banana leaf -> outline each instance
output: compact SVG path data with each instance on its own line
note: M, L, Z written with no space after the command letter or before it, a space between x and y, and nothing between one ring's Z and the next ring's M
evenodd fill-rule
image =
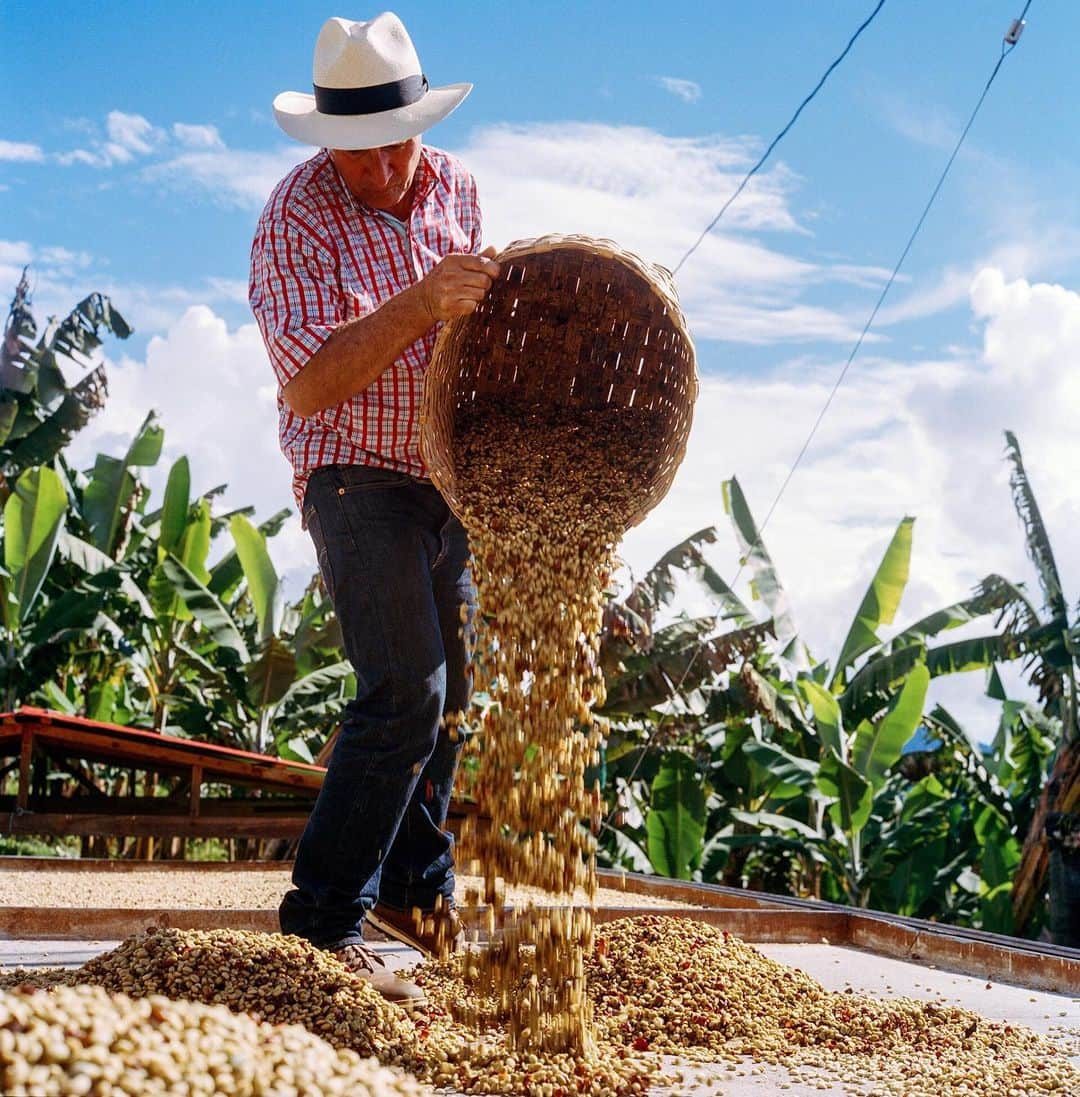
M1011 431L1005 431L1006 455L1012 466L1010 481L1015 509L1023 524L1028 555L1035 567L1044 595L1046 608L1051 618L1067 625L1068 610L1059 573L1047 530L1024 466L1018 441Z
M7 442L19 410L19 404L11 395L0 395L0 446Z
M314 757L302 736L283 735L276 740L275 747L277 756L288 760L304 762L310 764L314 764Z
M204 629L209 640L223 651L229 653L242 663L250 663L250 655L243 637L225 608L213 593L172 553L162 561L161 568L192 615Z
M68 499L59 476L50 467L29 469L20 476L4 506L4 566L8 576L4 581L3 613L9 630L13 632L25 621L41 589L55 554L58 540L66 519Z
M641 580L637 582L625 602L626 606L645 621L650 628L657 612L670 604L676 592L677 573L692 574L697 568L708 590L709 583L700 572L705 565L701 550L701 545L716 543L717 530L711 526L697 532L664 553ZM709 577L715 577L719 584L713 592L720 599L722 610L729 606L737 613L740 607L745 612L745 608L717 575L709 569Z
M206 566L210 548L211 516L209 502L203 497L198 500L187 519L180 541L179 547L175 554L193 574L197 576L202 583L208 583L210 576Z
M767 786L769 796L775 799L787 799L802 795L812 798L819 796L816 780L820 766L817 761L792 755L776 744L755 739L750 737L744 743L741 751L775 783Z
M950 629L960 627L984 615L1017 607L1025 611L1029 624L1039 625L1038 618L1021 590L994 573L983 579L972 596L937 611L915 622L896 635L883 648L884 652L889 653L921 643Z
M38 421L28 415L20 421L18 414L9 423L7 441L19 440L12 448L6 463L13 472L37 465L50 464L103 405L108 392L104 367L99 367L84 377L64 395L58 406Z
M774 623L774 632L785 657L798 667L804 667L807 661L805 650L798 638L798 633L787 596L757 527L738 481L733 477L721 485L725 511L731 518L742 558L741 565L749 567L752 576L751 585L756 597L760 597L768 607Z
M297 668L295 656L289 646L276 636L270 636L261 646L255 658L246 668L248 683L248 698L252 705L259 711L283 700L296 680Z
M874 789L881 788L888 771L899 759L905 746L911 739L922 720L925 701L930 679L926 665L919 664L909 673L899 696L888 713L876 722L862 721L856 730L851 755L851 763L856 771L867 778Z
M851 840L864 828L870 816L872 805L872 793L870 782L830 751L826 751L823 757L816 781L821 792L833 801L828 809L830 817L836 826Z
M656 633L649 651L628 656L623 662L624 671L608 684L605 705L597 710L602 715L633 715L642 714L677 697L684 699L738 660L748 658L771 634L771 622L710 637L705 635L715 624L711 618L677 621Z
M183 456L172 464L168 477L160 519L159 546L164 553L177 552L187 524L190 502L190 469L187 457Z
M102 454L97 456L91 478L83 493L83 514L90 528L92 542L98 549L116 558L119 536L132 511L136 508L140 496L139 485L130 467L152 465L157 460L163 441L163 431L157 423L156 413L152 411L147 416L134 437L124 458L118 459Z
M98 575L116 569L119 577L119 589L149 618L154 616L153 609L141 588L126 571L122 570L113 558L102 552L94 546L65 529L61 531L57 545L58 554L90 575Z
M347 679L352 672L351 664L346 660L342 660L310 672L292 683L280 700L279 707L282 711L291 705L307 702L316 697L324 696L339 683Z
M806 823L796 819L776 813L764 811L751 812L733 808L730 813L731 817L736 820L752 826L756 829L768 827L781 832L793 832L802 837L815 841L823 841L828 837Z
M705 831L706 803L701 777L693 760L686 755L676 752L668 752L663 756L658 773L651 785L649 809L646 818L647 852L654 868L660 875L689 881L693 870L700 862Z
M91 633L105 604L108 594L106 589L71 589L64 592L50 602L45 610L34 619L28 638L31 647L38 647L55 642L69 636L79 636Z
M634 872L651 874L655 871L647 854L638 843L622 831L608 827L604 841L614 847L613 851L609 851L602 845L597 856L604 856L613 867L624 868Z
M235 548L225 553L211 569L211 575L208 588L219 597L225 597L234 586L243 578L243 569ZM256 527L265 539L277 534L293 512L288 508L283 508ZM229 521L238 514L248 517L253 508L243 508L231 514Z
M278 576L267 550L265 539L243 516L237 515L231 519L230 528L247 584L248 594L254 607L258 624L258 634L261 642L269 642L276 631L275 613L279 583Z
M798 686L811 706L814 714L816 728L820 741L842 762L847 762L847 744L840 707L837 700L827 688L810 679L799 679Z
M914 517L905 517L899 524L864 597L841 649L830 685L834 692L840 692L847 669L858 657L881 643L877 630L883 625L893 622L909 577Z
M761 714L775 727L784 730L791 730L802 723L800 715L781 693L772 680L757 671L748 657L740 667L737 683L739 688L732 688L725 692L728 697L732 697L738 707L735 711L754 712Z
M924 662L932 679L942 675L991 668L995 663L1018 658L1023 650L1019 640L1007 634L992 634L944 644L928 649L921 643L914 643L889 653L873 657L864 664L847 684L839 698L840 710L848 723L864 719L875 720L879 717L916 665Z

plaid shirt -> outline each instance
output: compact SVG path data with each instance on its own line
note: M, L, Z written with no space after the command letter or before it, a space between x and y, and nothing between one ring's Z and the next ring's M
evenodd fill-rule
M424 371L431 357L438 329L434 327L414 343L364 391L307 419L292 413L281 392L342 322L365 315L428 273L445 254L480 251L482 232L474 179L452 155L424 145L417 171L417 197L406 226L355 200L342 183L326 149L294 169L275 187L260 218L252 248L249 299L278 382L279 434L281 448L292 464L294 496L301 511L308 477L315 468L330 464L356 464L391 469L425 479L426 471L419 452L419 414Z

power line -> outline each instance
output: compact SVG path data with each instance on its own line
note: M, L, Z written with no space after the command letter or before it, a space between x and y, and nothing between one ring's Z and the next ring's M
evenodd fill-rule
M761 545L764 532L786 489L809 447L847 374L920 231L979 112L1005 60L1019 41L1032 0L1027 0L1019 17L1012 22L1004 38L1000 54L972 112L895 265L809 433L776 494L754 541L743 555L743 560L731 584L733 589L754 549ZM672 700L679 694L689 674L707 644L707 633L695 649L682 674L668 697ZM651 747L651 742L643 748L626 783L631 784ZM670 713L665 711L655 729L653 741ZM618 808L612 810L606 821L609 826ZM714 628L719 619L718 613L711 621Z
M1005 59L1015 46L1015 42L1009 43L1005 41L1002 46L1002 51L966 124L904 248L878 298L808 435L778 491L759 531L759 540L779 501L811 443L822 421L844 380L921 229L933 205L999 71ZM1024 14L1029 9L1031 0L1024 6ZM750 546L750 551L757 547L756 543ZM1021 15L1019 22L1024 22Z
M672 270L672 275L676 274L683 265L717 224L727 210L738 197L754 174L762 167L777 145L793 126L803 110L818 93L830 75L844 59L858 38L874 19L886 1L879 0L875 8L856 30L841 53L827 68L812 91L806 96L782 130L777 134L759 159L750 169L716 216L709 224Z

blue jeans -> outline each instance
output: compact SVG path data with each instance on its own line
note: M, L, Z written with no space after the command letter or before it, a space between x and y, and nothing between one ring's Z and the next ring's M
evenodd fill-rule
M292 878L295 888L282 899L279 914L282 931L304 937L321 948L361 941L364 916L377 900L399 909L432 909L438 896L453 898L453 837L443 829L462 740L442 728L442 715L466 709L471 691L470 653L476 600L465 530L433 486L401 473L354 465L320 467L309 479L303 510L318 557L319 567L342 628L345 651L358 679L356 697L347 705L323 785L300 842Z

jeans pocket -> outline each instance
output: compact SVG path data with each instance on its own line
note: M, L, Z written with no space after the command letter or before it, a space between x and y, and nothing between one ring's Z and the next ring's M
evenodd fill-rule
M414 478L405 473L396 470L375 468L366 466L339 466L336 471L335 486L338 495L342 496L360 492L406 486L415 482Z
M313 506L309 506L305 513L306 524L316 551L318 567L331 602L334 602L336 585L333 570L330 563L327 547L317 509Z

